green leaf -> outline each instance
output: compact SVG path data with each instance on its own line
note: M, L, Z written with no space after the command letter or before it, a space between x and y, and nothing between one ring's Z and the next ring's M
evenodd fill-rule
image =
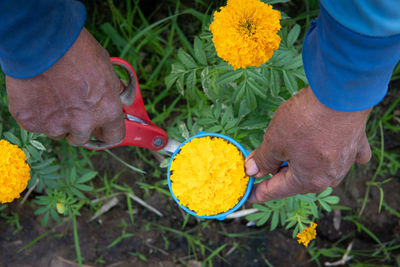
M222 84L229 83L235 81L240 78L243 74L243 70L237 70L235 71L230 71L222 75L217 79L216 84Z
M122 37L121 36L110 23L109 24L108 22L101 25L100 26L101 30L109 37L116 47L117 47L121 50L122 49L127 45L127 41Z
M68 189L70 190L72 194L73 194L79 198L81 199L85 199L86 198L85 195L75 188L73 187L69 187Z
M255 83L255 82L251 80L247 80L247 82L249 86L255 94L259 96L264 99L266 98L266 96L264 92L262 92L262 91L259 87L259 85Z
M253 207L261 211L268 212L272 211L271 210L271 209L263 205L259 204L254 204Z
M335 196L329 196L324 198L323 197L323 201L324 201L330 204L334 204L332 205L339 203L340 200L339 197Z
M35 148L31 145L27 145L26 148L29 153L34 160L41 160L41 153Z
M279 50L276 52L275 53L271 59L273 66L277 67L281 67L285 68L286 65L290 64L294 56L290 51L290 50L285 49L287 50Z
M245 91L246 82L244 79L240 84L235 90L234 94L233 95L233 99L235 103L239 102L243 98Z
M194 55L198 62L203 65L207 65L207 62L206 55L202 46L202 43L200 39L196 36L194 40Z
M271 211L268 212L263 214L265 215L262 217L261 218L259 221L257 221L256 225L259 226L261 226L265 224L268 220L271 214Z
M244 129L250 130L257 129L265 129L267 125L267 120L266 118L258 117L255 118L253 117L250 118L242 122L239 126L239 128Z
M49 210L49 206L45 206L43 207L37 208L34 212L35 215L39 215L44 213ZM42 200L43 205L44 204L49 204L45 202L45 200ZM35 201L39 204L42 204L40 203L37 201Z
M264 77L260 71L256 71L261 69L258 68L256 69L245 69L245 73L250 77L256 81L259 81L263 83L263 84L267 84L268 82L265 77Z
M184 95L184 76L183 74L179 76L176 82L176 84L178 91L181 95Z
M288 72L284 71L282 71L283 75L283 78L285 85L289 92L293 95L297 93L297 83L295 79L291 73L289 76Z
M285 227L286 231L287 230L295 225L297 222L296 220L291 220Z
M90 171L88 172L79 178L77 179L77 183L84 183L91 180L92 179L98 174L96 171Z
M303 200L307 202L313 202L317 199L311 195L307 195L309 194L305 195L296 195L296 198L299 199Z
M296 24L290 31L287 38L287 46L289 47L293 46L293 45L298 38L300 33L301 28L300 25Z
M28 138L28 134L27 131L26 131L22 128L20 128L20 132L22 143L26 143Z
M51 159L47 159L42 161L35 165L32 165L32 169L41 169L48 166L49 165L55 161L55 158L49 158Z
M214 124L218 122L216 119L212 118L200 118L196 121L200 124L203 125L211 124Z
M178 51L178 57L181 62L188 68L193 69L193 68L197 68L197 64L196 63L192 57L191 55L190 55L181 48Z
M326 210L328 212L332 211L331 210L331 208L328 204L321 200L318 201L322 208Z
M279 211L275 211L273 214L271 221L270 231L271 229L271 231L275 229L276 229L277 225L278 227L279 219Z
M186 82L186 86L190 93L192 94L189 94L193 97L195 97L196 83L196 70L192 70L188 75Z
M166 88L167 89L171 88L172 86L175 82L179 76L176 74L175 74L172 73L167 76L166 76L165 80Z
M275 97L279 95L281 85L280 84L280 74L279 72L275 70L271 70L270 73L270 83L271 95Z
M224 125L225 125L228 120L232 115L232 108L230 107L228 107L225 111L221 119L221 124Z
M85 184L78 184L80 183L73 185L78 189L82 191L84 191L88 192L93 190L93 187Z
M303 66L302 57L302 55L300 54L293 58L293 59L291 63L285 66L285 68L289 70L294 69L301 68L299 67Z
M33 146L39 150L45 151L46 149L44 145L40 142L35 140L30 140L30 142L32 145Z
M42 227L46 227L48 223L49 217L49 212L46 212L41 220L41 223Z
M327 189L322 192L318 195L318 198L323 198L331 194L333 190L331 187L328 187Z
M257 103L256 98L253 92L247 87L246 90L246 101L249 108L253 110L257 107Z
M286 3L290 1L291 0L263 0L264 2L271 5L281 3Z
M58 165L53 165L51 166L45 167L37 170L38 173L42 175L47 174L53 173L54 172L60 169L60 166Z
M216 119L219 119L221 114L222 107L220 103L217 103L213 109L213 114Z
M237 125L238 121L238 119L232 119L234 120L230 120L224 127L225 130L227 131L231 129L232 128Z
M265 216L266 213L260 212L256 212L258 213L254 213L246 216L246 219L249 221L255 221L260 219Z
M207 129L207 132L213 133L215 132L219 132L223 129L220 125L216 125L212 127Z
M11 143L20 147L21 147L21 143L19 139L11 132L5 132L4 135L5 139L9 141Z

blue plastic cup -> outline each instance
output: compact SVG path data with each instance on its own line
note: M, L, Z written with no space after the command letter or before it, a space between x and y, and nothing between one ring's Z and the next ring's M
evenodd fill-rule
M233 139L227 136L221 134L213 133L199 132L198 134L188 139L181 144L173 154L169 163L167 177L168 175L168 184L171 194L175 201L179 206L181 208L188 213L195 216L206 219L211 219L224 220L227 215L239 209L246 201L250 195L255 178L249 177L248 184L245 193L238 203L234 207L227 211L219 214L207 216L200 216L195 212L191 210L185 206L179 203L179 201L174 194L172 190L170 177L171 173L171 164L176 156L179 152L182 146L183 146L188 142L195 138L208 137L206 136L213 137L218 137L228 141L232 144L236 146L242 153L245 159L250 153L239 143Z

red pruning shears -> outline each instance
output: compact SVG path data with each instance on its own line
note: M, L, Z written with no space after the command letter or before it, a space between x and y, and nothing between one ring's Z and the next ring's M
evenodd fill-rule
M125 115L125 120L126 134L124 139L119 144L107 144L101 141L90 141L83 146L90 149L99 150L107 149L119 146L137 146L154 150L159 150L165 152L171 156L179 146L181 144L173 139L169 139L166 132L152 123L145 109L137 77L133 68L126 60L115 57L111 57L110 60L112 64L122 67L126 71L129 76L129 82L120 96L123 107L123 111Z

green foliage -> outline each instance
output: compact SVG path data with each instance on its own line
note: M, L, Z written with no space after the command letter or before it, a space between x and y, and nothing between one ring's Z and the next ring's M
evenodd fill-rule
M269 219L270 225L270 231L274 230L279 224L286 229L294 228L292 234L293 238L306 227L313 221L319 218L322 210L329 212L333 209L331 206L337 204L340 199L336 196L331 196L332 188L328 188L319 194L314 194L298 195L281 200L277 200L266 202L263 204L254 204L253 207L259 210L257 212L249 215L245 218L250 221L256 221L256 226L261 226L267 223Z
M284 21L280 34L282 41L279 48L274 54L271 59L260 67L251 67L235 70L225 62L217 56L212 40L212 35L208 30L208 24L203 27L203 31L194 38L192 49L186 51L180 48L177 53L175 61L172 65L170 74L164 79L167 89L174 86L187 101L191 107L185 124L182 120L176 120L174 125L168 129L169 135L178 140L184 139L201 131L221 133L232 137L241 143L250 150L254 149L261 143L264 131L277 107L286 99L295 94L307 84L299 48L296 44L302 28L297 24L290 25ZM279 224L287 229L293 228L293 237L311 221L318 218L321 210L332 211L331 205L339 202L338 197L330 196L333 189L328 189L319 195L311 194L267 202L262 205L253 205L259 212L247 216L247 220L255 220L258 227L270 222L270 230L274 230Z

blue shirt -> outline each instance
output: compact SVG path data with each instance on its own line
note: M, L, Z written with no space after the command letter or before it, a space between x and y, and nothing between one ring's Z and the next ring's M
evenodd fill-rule
M0 65L3 72L12 77L17 78L28 78L33 77L45 71L49 68L68 51L80 33L84 25L86 14L85 8L82 3L72 0L0 0Z
M320 6L321 10L317 20L312 23L303 44L303 60L306 76L315 95L325 105L333 109L343 111L357 111L367 109L377 104L386 95L392 72L400 59L400 0L364 0L360 1L354 0L320 0Z

